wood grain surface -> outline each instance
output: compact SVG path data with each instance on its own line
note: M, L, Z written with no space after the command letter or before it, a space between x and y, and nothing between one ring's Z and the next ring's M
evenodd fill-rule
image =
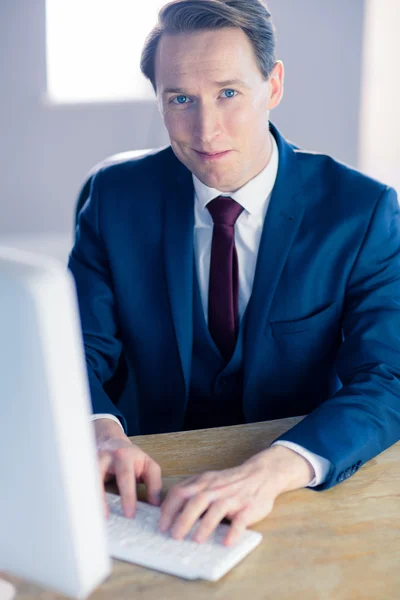
M355 475L330 490L319 492L308 489L290 492L279 497L270 516L253 527L264 535L262 544L218 583L190 582L120 561L113 561L113 574L89 597L94 600L155 600L207 600L360 600L400 600L400 442L362 467ZM295 424L300 419L286 419L278 421L207 430L130 438L159 462L163 469L164 493L177 481L205 470L225 468L239 464L255 453L269 446L274 439ZM63 597L6 574L0 574L18 588L17 600L55 600ZM143 499L145 491L141 487L139 496ZM108 491L116 491L111 484Z

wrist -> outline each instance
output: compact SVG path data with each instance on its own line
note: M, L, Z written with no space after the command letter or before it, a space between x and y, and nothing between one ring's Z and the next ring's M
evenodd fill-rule
M105 442L110 439L121 438L125 439L126 436L120 424L111 419L107 418L101 418L93 421L94 430L97 443Z
M314 470L310 462L300 454L286 447L280 445L276 445L269 448L253 457L250 461L255 460L266 467L268 475L267 476L277 496L285 492L303 488L309 485L315 475Z

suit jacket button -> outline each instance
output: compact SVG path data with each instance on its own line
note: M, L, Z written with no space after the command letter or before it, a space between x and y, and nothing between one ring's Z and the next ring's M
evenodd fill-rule
M341 482L345 479L345 475L344 472L342 472L338 475L337 480L337 482Z
M227 379L222 377L222 378L217 379L215 382L214 389L214 393L217 395L221 394L223 389L226 385L228 382L228 380Z
M362 463L362 461L360 460L356 463L355 467L356 465L357 470L361 467Z
M346 469L344 474L346 479L347 478L348 478L353 474L352 467L350 467Z

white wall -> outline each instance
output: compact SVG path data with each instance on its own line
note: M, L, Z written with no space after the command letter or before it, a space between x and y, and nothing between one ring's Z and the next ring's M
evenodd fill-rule
M71 233L76 194L87 171L94 163L115 152L167 144L167 138L154 104L121 103L71 106L50 106L46 100L45 40L45 0L0 0L0 235L48 232ZM316 0L270 0L269 4L277 27L279 56L285 61L287 79L284 100L272 118L286 136L298 144L311 149L327 152L348 163L357 165L359 107L364 1L336 2Z

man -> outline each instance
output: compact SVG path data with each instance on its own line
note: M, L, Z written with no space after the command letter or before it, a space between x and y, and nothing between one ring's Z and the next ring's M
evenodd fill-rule
M400 439L400 216L395 192L326 156L302 151L287 142L269 122L269 111L278 105L283 94L284 71L274 54L274 32L269 13L261 0L176 0L161 11L159 24L148 38L142 57L142 71L152 82L172 146L134 161L108 167L95 176L89 200L82 212L69 265L77 281L102 479L116 477L126 516L135 514L135 481L145 481L150 503L160 503L161 475L159 466L124 435L236 424L306 414L305 418L271 446L236 468L203 474L174 487L162 504L160 528L182 539L199 516L205 513L196 540L202 543L225 516L233 522L225 542L232 545L245 527L268 515L279 493L307 486L325 490L353 474L361 465ZM115 371L122 351L128 366L129 382L121 398L113 403L102 388Z

